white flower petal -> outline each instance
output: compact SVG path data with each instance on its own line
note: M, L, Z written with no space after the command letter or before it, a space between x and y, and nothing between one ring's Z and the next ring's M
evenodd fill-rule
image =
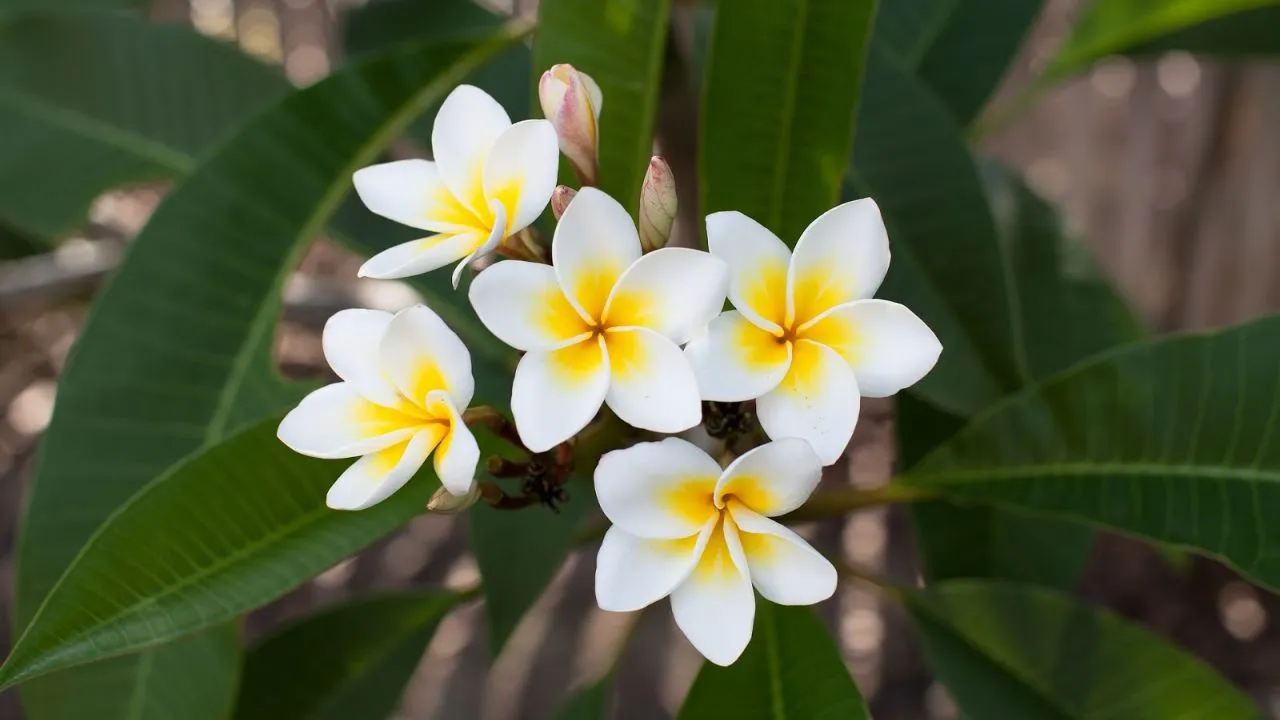
M728 267L724 262L705 252L684 248L663 248L644 255L625 271L612 291L605 310L604 319L611 327L644 327L660 333L679 345L684 345L720 313L726 297L728 282Z
M633 536L651 539L672 539L688 537L700 531L718 512L711 499L721 471L715 460L690 442L676 438L667 438L661 441L641 443L605 454L599 461L594 472L595 490L601 509L611 522Z
M608 330L603 336L608 349L611 376L606 401L619 418L633 427L663 433L676 433L697 425L701 420L701 400L693 371L679 346L651 329L637 327L628 329Z
M755 512L765 516L776 516L792 511L804 503L821 480L822 463L807 441L796 438L783 438L759 446L743 454L726 468L716 487L715 502L718 507L724 507L727 502L734 500Z
M769 230L741 212L725 211L707 215L706 222L709 251L726 262L730 270L730 283L728 295L735 308L753 323L766 330L779 334L786 319L787 297L787 274L792 255L788 247Z
M440 440L434 455L434 469L444 488L453 495L465 495L472 489L480 454L479 448L474 436L463 420L448 394L442 391L433 391L428 402L435 416L446 415L448 422L448 430ZM437 411L437 406L442 406L443 413Z
M633 536L616 526L610 528L606 533L598 553L595 580L595 592L598 605L606 611L627 612L641 609L666 596L692 572L699 559L716 524L713 517L699 533L677 539L650 539Z
M581 430L592 420L603 404L610 380L609 364L603 338L596 337L553 351L537 351L526 353L517 366L512 387L511 406L518 433L525 446L533 452L543 452L567 440Z
M552 245L553 263L562 288L570 301L587 321L601 319L608 298L619 278L641 255L638 232L629 214L617 201L596 188L584 187L571 201L557 224Z
M497 140L511 125L509 117L500 104L481 89L468 85L460 85L452 91L442 104L434 122L431 141L433 154L443 181L457 198L476 215L485 214L487 206L483 184L484 169L491 151Z
M851 439L860 407L860 396L853 371L835 351L823 345L807 340L799 340L794 346L792 363L787 375L777 388L757 400L757 416L764 430L771 439L798 438L808 441L824 465L830 465L838 459Z
M709 660L718 665L726 666L736 661L750 641L754 619L755 600L746 562L734 523L721 520L712 534L693 572L671 592L671 604L676 623L695 648Z
M799 331L802 337L827 345L841 355L854 371L861 394L866 397L887 397L918 382L934 367L942 350L940 342L931 329L905 306L889 301L872 299L856 301L835 307Z
M366 400L351 383L342 382L325 386L310 393L282 420L277 433L278 438L297 453L314 457L330 459L356 457L407 440L420 425L420 419Z
M801 325L837 305L873 296L886 274L890 260L888 237L877 205L868 198L843 204L829 210L810 224L797 243L788 273L789 318L794 318L796 326Z
M527 227L543 212L557 183L559 152L555 130L547 120L526 120L513 125L499 136L486 162L483 179L486 198L491 202L499 201L506 210L505 234L510 235Z
M729 503L729 511L740 532L739 537L748 566L751 582L764 598L781 605L810 605L827 599L834 593L837 583L837 572L833 565L798 535L780 524L756 513L736 502Z
M403 395L420 407L426 408L429 395L434 389L447 391L456 407L466 408L472 399L474 387L470 354L460 338L426 305L414 305L396 314L389 325L378 349L386 373Z
M439 440L442 433L440 426L431 426L414 434L411 438L376 452L363 456L343 472L327 492L326 503L330 508L342 510L359 510L367 508L385 499L406 484L418 470Z
M366 309L347 309L336 313L326 321L322 335L323 352L331 368L343 380L351 384L366 398L385 406L396 407L402 402L400 393L385 375L378 352L378 347L393 315L385 311Z
M785 375L791 361L792 345L777 338L749 321L737 311L729 311L712 320L705 332L694 338L685 349L685 353L694 371L701 396L705 400L728 402L739 402L757 398L777 387Z
M555 270L549 265L507 259L489 266L474 279L469 290L469 299L477 314L487 329L505 343L521 351L554 349L589 332L589 328L567 300L557 280Z
M419 159L409 159L374 165L357 170L353 176L353 183L358 196L370 211L404 225L438 233L453 234L476 227L478 220L475 213L461 204L441 179L436 163Z
M501 203L495 200L490 203L493 216L492 228L486 238L469 254L456 265L451 275L452 286L454 290L458 289L462 273L475 259L485 256L497 248L502 242L505 236L506 216L506 210Z
M358 276L380 279L398 279L423 274L460 260L465 260L484 244L486 237L477 232L469 231L457 234L443 234L410 241L387 249L368 259L358 271Z

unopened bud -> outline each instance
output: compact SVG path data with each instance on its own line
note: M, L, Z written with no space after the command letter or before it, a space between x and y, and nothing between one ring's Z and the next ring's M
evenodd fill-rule
M468 492L462 495L453 495L442 487L435 492L427 503L427 510L433 513L446 515L459 513L473 505L482 497L478 483L473 483Z
M577 191L567 186L561 185L556 187L552 194L550 202L554 217L557 221L562 217L570 202L576 196Z
M674 177L668 164L663 158L656 156L651 159L642 187L639 214L639 231L641 243L644 253L666 246L669 241L677 209L677 198Z
M557 133L560 149L570 162L583 185L596 185L598 171L597 159L598 125L602 102L601 90L592 78L568 64L557 64L541 76L539 83L539 99L545 117L550 120Z

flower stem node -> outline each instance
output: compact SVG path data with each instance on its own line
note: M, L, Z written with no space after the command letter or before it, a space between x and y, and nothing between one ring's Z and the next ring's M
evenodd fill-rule
M640 200L639 217L639 230L642 247L646 253L666 246L670 239L677 209L677 197L674 177L668 163L661 157L655 156L651 160L643 182Z
M583 186L598 185L598 128L602 102L602 93L596 82L588 75L567 64L558 64L553 66L540 77L538 92L543 114L554 126L561 150L569 161Z

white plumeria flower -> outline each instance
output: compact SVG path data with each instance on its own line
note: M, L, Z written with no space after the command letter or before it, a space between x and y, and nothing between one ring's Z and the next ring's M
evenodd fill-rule
M809 605L832 596L838 577L832 564L792 531L771 519L801 506L819 482L823 465L804 440L786 439L762 445L737 458L724 472L712 458L692 444L676 437L606 453L595 470L595 487L601 509L613 524L604 537L598 555L594 589L601 609L622 612L639 610L669 595L676 623L698 651L715 664L729 665L739 657L751 638L755 607L753 587L767 600L784 605Z
M701 402L694 374L679 346L698 333L722 308L729 280L725 263L704 252L669 247L642 256L637 230L627 211L607 194L588 186L573 198L557 225L552 244L553 266L510 260L497 263L480 273L470 288L470 300L483 323L502 341L526 353L515 371L511 405L519 436L528 449L539 453L569 439L589 423L605 402L621 419L634 427L671 434L695 426L701 419Z
M367 309L344 310L331 317L324 329L322 341L326 359L342 381L312 392L280 422L278 437L295 452L314 457L330 459L360 457L330 488L325 502L332 508L350 510L365 509L389 497L417 472L434 449L434 469L444 488L454 495L466 495L471 489L479 456L478 443L460 416L472 399L474 383L469 352L459 338L432 310L419 304L395 314Z
M357 170L353 178L358 196L371 211L399 223L438 234L398 245L374 256L360 268L359 275L382 279L402 278L424 273L460 260L452 275L455 289L463 268L475 258L492 251L507 237L529 226L544 210L557 181L559 151L555 130L547 120L526 120L513 125L501 105L481 89L463 84L449 94L435 119L431 140L434 162L418 159L390 162Z
M887 234L877 205L868 198L839 205L810 223L797 242L794 254L773 233L740 212L717 212L706 218L710 252L730 264L729 298L736 310L721 314L686 349L705 399L715 401L757 400L756 413L769 438L796 437L809 441L825 465L836 462L851 439L859 410L859 397L886 397L918 381L932 369L942 349L936 335L904 305L872 298L888 270L890 255Z

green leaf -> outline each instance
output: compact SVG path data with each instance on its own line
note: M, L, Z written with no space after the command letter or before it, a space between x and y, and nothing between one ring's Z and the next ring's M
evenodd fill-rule
M1126 49L1125 54L1136 56L1155 55L1177 50L1223 57L1250 57L1255 56L1272 57L1280 53L1280 40L1275 29L1280 26L1280 7L1264 7L1216 18L1184 29L1168 33L1150 41Z
M241 131L166 199L133 245L112 282L99 298L60 382L58 404L43 443L22 532L17 577L15 628L21 629L97 526L131 495L178 460L249 419L266 416L290 404L305 387L284 385L270 369L268 351L278 314L280 285L302 250L348 190L351 172L374 158L423 105L442 96L459 79L515 40L510 32L488 43L414 43L360 63L289 97Z
M719 720L723 718L738 720L783 720L799 718L840 718L844 720L870 719L865 702L849 673L831 635L811 608L779 606L757 598L756 615L752 641L740 659L726 668L705 662L678 713L679 720Z
M555 720L605 720L610 717L610 709L614 678L610 674L575 694L556 713Z
M145 10L147 6L146 0L0 0L0 12L39 10L74 11L109 10Z
M1280 317L1272 317L1215 333L1183 335L1125 346L1080 364L999 404L921 462L904 481L913 486L932 489L957 502L991 504L1081 521L1219 557L1266 586L1280 589L1280 535L1268 520L1280 510L1280 443L1273 441L1280 409L1280 342Z
M736 210L750 216L792 246L809 223L837 203L848 163L875 0L801 0L792 4L770 0L736 0L720 3L715 14L704 81L699 152L702 211Z
M124 14L98 12L69 14L24 13L0 20L0 128L0 219L29 234L53 239L81 225L92 200L104 191L120 185L184 175L194 167L194 157L210 149L247 118L291 89L282 75L230 46L200 35L188 27L148 24L145 20Z
M0 224L0 260L17 259L42 252L51 248L53 244L42 238L35 237L16 229Z
M881 3L876 14L874 34L876 46L892 51L906 67L915 67L926 52L936 36L946 25L949 15L961 0L895 0Z
M600 186L635 215L643 179L650 159L665 57L671 0L543 0L539 5L539 27L533 47L533 68L536 75L559 63L569 63L592 77L601 88L603 99L599 129Z
M1198 27L1252 11L1280 5L1279 0L1095 0L1080 16L1067 39L1044 72L1047 78L1056 79L1081 70L1110 55L1123 54L1153 43L1159 43L1163 37L1193 31ZM1276 34L1272 31L1268 48L1276 49ZM1274 18L1273 13L1260 19Z
M442 618L464 597L458 593L403 591L392 594L360 599L316 613L268 637L247 653L241 688L234 720L384 720L394 714L404 688L413 674Z
M324 506L325 491L350 462L321 460L294 454L275 437L280 418L274 416L185 461L135 495L100 528L48 596L0 670L0 688L65 667L150 647L223 622L272 600L390 532L420 513L438 485L428 467L388 500L361 512L337 512ZM495 447L492 438L481 434L482 451Z
M935 674L945 683L964 716L974 718L1034 718L1048 720L1252 720L1259 715L1248 698L1198 660L1168 644L1165 640L1104 610L1091 608L1054 591L1011 583L954 580L920 592L907 592L905 599Z

